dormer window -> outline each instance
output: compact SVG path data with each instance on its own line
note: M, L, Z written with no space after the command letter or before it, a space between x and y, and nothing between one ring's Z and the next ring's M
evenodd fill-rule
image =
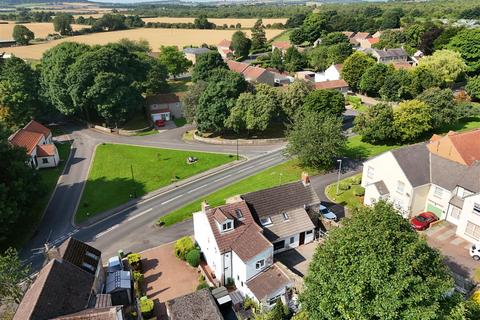
M281 215L283 215L284 221L288 221L289 220L289 216L288 213L285 212Z
M271 225L272 223L271 218L269 217L262 217L261 219L260 217L260 222L262 225L263 226Z
M228 231L232 229L233 229L233 224L231 220L229 220L225 222L222 225L222 232Z
M237 208L235 211L237 219L243 219L243 214L241 210L242 209Z

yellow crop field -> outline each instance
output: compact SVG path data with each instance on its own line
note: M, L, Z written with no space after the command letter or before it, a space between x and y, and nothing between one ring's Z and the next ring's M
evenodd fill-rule
M24 24L27 28L33 32L36 38L45 38L50 34L55 33L53 23L30 23ZM16 24L12 23L6 24L0 24L0 39L11 39L12 35L13 29ZM77 30L88 27L90 26L73 24L72 26L73 30Z
M232 18L231 18L210 18L207 20L219 26L223 26L224 24L231 25L235 25L239 23L245 28L250 28L256 23L257 19ZM146 23L151 22L177 23L189 23L189 22L193 23L194 18L182 17L158 17L154 18L142 18ZM276 23L284 23L288 20L284 18L273 18L271 19L262 19L264 25Z
M161 45L175 45L182 49L185 46L194 45L198 46L204 43L211 45L215 45L224 39L230 39L235 30L209 30L187 29L166 29L144 28L110 32L96 33L87 35L75 36L40 44L27 46L4 48L0 51L14 54L15 56L26 59L40 59L45 51L64 41L71 41L93 45L97 44L102 45L117 41L123 38L127 38L133 40L139 40L143 39L149 42L152 51L158 51ZM268 29L266 33L267 38L270 39L281 33L283 30ZM246 30L247 35L250 35L250 31Z

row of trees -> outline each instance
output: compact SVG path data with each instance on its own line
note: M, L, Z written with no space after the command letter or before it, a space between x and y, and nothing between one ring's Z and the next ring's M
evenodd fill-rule
M364 113L361 113L355 120L355 124L354 131L361 135L363 140L374 144L383 143L411 142L419 139L429 132L442 129L447 125L455 123L461 118L470 116L468 111L454 101L453 93L450 89L430 88L419 95L413 100L409 100L401 103L396 106L386 103L381 103L371 107Z
M262 19L258 19L254 25L251 30L251 39L247 37L243 31L237 31L232 35L231 44L231 48L234 52L235 57L242 59L247 57L251 53L260 52L265 50L267 46L267 41L265 29Z

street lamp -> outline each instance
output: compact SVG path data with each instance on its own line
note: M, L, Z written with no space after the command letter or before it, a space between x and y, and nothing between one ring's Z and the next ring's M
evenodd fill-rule
M131 168L131 173L133 184L133 197L135 198L138 196L136 195L135 180L133 170L133 166L131 163L130 170Z
M337 178L336 195L340 194L339 193L339 184L341 172L342 163L342 159L338 159L337 161L339 164L338 174Z

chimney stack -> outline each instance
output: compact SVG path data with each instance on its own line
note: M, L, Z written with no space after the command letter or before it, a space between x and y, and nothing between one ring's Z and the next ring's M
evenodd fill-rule
M310 180L309 176L307 172L302 172L301 179L304 186L306 186L310 185Z
M210 207L207 201L204 200L203 202L202 200L201 207L203 213L207 213L207 212L210 208Z

